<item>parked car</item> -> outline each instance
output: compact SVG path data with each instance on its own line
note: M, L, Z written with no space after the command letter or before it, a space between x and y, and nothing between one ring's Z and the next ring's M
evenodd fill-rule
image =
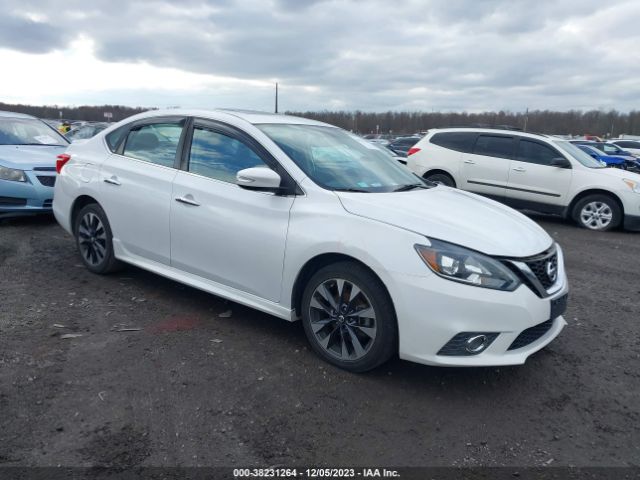
M83 263L90 271L104 275L126 262L290 321L301 319L312 349L328 362L350 371L365 371L383 363L398 351L402 359L433 365L468 366L521 364L532 354L551 342L565 326L563 316L568 288L561 249L541 227L514 210L481 197L422 181L376 146L341 129L315 121L288 116L223 110L209 111L171 109L144 113L122 121L83 143L72 144L59 159L53 211L59 223L74 236Z
M636 140L622 139L614 139L609 142L614 144L637 157L640 157L640 141Z
M67 140L48 124L32 116L17 113L0 111L0 218L51 212L54 186L56 178L55 166L56 156L64 151L68 144Z
M580 226L594 230L608 230L621 225L630 230L640 230L640 175L619 169L605 168L601 162L592 157L570 142L546 135L495 129L450 128L434 130L410 150L407 166L418 175L432 181L491 197L516 208L561 215L575 220Z
M606 155L622 158L625 160L626 168L636 168L640 166L640 163L633 154L612 143L606 142L599 142L583 140L571 140L571 143L578 145L586 145L597 149Z
M595 159L601 162L609 167L625 169L627 168L626 162L625 158L621 157L614 156L608 155L598 149L594 146L582 144L578 144L577 147Z
M83 125L73 128L65 135L67 139L71 142L87 139L92 137L109 126L109 124L104 122L98 122L94 123L87 123Z
M394 140L386 146L386 147L397 155L402 157L406 157L409 150L414 145L422 138L414 135L410 137L399 137Z

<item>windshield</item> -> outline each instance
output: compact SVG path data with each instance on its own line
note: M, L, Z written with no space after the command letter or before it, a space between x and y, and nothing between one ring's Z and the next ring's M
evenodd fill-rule
M37 119L19 118L0 118L0 145L67 145L68 143L64 138L53 129L43 122Z
M606 166L573 144L567 141L554 141L553 143L566 153L586 167L591 168L606 168Z
M389 192L408 189L412 186L419 188L428 186L425 182L397 162L393 157L367 141L338 128L312 125L277 124L256 125L272 140L317 184L329 190L368 192Z

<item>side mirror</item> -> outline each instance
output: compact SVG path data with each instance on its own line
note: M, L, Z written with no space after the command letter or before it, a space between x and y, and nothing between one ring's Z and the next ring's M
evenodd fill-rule
M565 158L563 157L552 158L550 165L554 167L561 168L570 169L571 167L571 162Z
M276 192L280 190L281 182L281 178L279 174L269 168L263 167L253 167L238 171L236 177L236 184L243 188L254 190Z

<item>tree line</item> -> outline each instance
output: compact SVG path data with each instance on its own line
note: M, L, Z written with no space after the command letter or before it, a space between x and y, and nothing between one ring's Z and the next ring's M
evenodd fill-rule
M379 113L355 111L286 112L291 114L321 121L363 134L376 133L408 134L422 132L432 128L476 125L503 125L520 128L530 131L549 134L578 135L590 134L602 136L617 136L621 134L640 135L640 110L624 113L613 110L608 111L596 110L588 111L572 110L563 112L546 110L537 110L526 112L510 112L506 111L473 113L461 112L387 112Z
M118 105L84 106L73 107L52 105L44 106L40 106L20 104L8 104L0 102L0 111L8 111L27 114L35 116L39 118L48 119L83 120L84 121L107 121L103 113L110 112L112 115L111 121L119 121L133 115L150 110L149 108L137 107L130 107Z
M557 134L616 136L623 134L640 135L640 111L635 110L625 113L614 110L592 110L588 111L570 110L565 112L546 110L536 110L527 112L511 112L507 111L472 113L464 112L399 112L395 111L381 112L346 111L291 111L286 113L321 121L362 134L375 133L410 134L422 132L432 128L468 125L506 125L540 133ZM133 115L151 109L140 107L130 107L118 105L84 106L73 107L52 105L42 106L0 103L0 110L11 111L30 114L40 118L97 121L105 121L104 112L111 112L113 121L118 121Z

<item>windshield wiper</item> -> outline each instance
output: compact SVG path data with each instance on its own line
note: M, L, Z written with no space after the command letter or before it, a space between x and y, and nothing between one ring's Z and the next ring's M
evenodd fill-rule
M422 183L417 183L415 184L409 184L403 185L393 190L393 192L399 192L412 190L416 188L429 188L428 186Z
M347 192L366 193L370 193L370 191L361 189L353 188L335 188L334 191Z

